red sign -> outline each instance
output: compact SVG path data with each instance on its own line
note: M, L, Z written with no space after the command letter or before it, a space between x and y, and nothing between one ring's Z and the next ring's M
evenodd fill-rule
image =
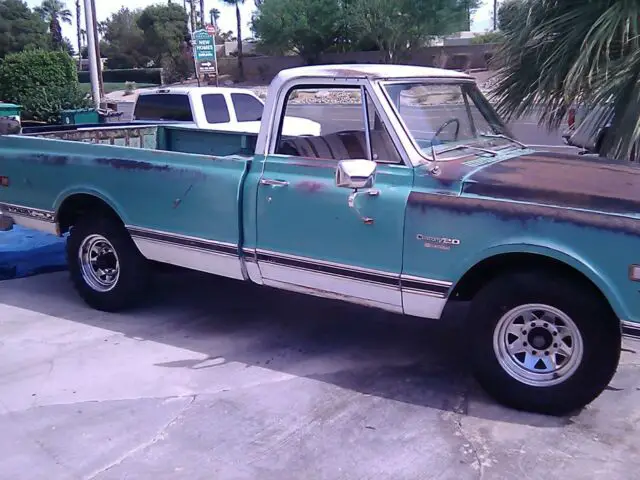
M206 29L207 33L211 36L215 36L216 32L216 29L214 25L208 24L206 27Z

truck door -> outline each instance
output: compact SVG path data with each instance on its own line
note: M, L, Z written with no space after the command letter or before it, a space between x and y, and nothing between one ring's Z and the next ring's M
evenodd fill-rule
M351 88L323 88L311 90L300 87L289 91L280 121L280 130L283 116L311 119L322 124L322 134L318 136L285 137L279 134L267 156L258 189L257 202L257 246L256 255L264 283L276 287L327 297L332 297L400 312L402 308L400 277L402 266L403 232L405 210L413 179L413 169L404 162L372 100L363 87L355 86ZM337 187L334 181L339 160L372 159L377 162L377 173L374 187L356 198L354 206L349 205L350 189Z

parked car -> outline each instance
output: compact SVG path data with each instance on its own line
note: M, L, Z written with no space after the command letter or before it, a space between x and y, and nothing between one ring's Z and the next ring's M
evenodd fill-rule
M255 93L248 89L224 87L166 87L140 92L134 106L133 120L147 123L155 121L183 123L203 129L259 133L264 107L264 103ZM284 124L285 133L289 135L320 135L320 123L304 118L286 116Z
M582 149L582 154L591 154L601 156L605 156L603 148L606 137L611 128L613 119L613 111L611 106L601 106L594 108L589 113L583 105L570 108L568 119L569 127L563 134L564 141L569 145ZM638 162L638 157L637 153L639 151L637 143L631 151L629 158L622 159L629 161Z
M479 383L501 403L515 408L560 415L589 404L605 389L617 369L623 337L640 334L640 218L640 170L635 166L528 148L515 139L469 75L456 71L397 65L330 65L297 68L281 71L271 84L258 134L212 131L163 125L116 126L0 137L0 208L19 224L60 235L68 233L67 248L71 281L86 304L102 311L118 311L134 305L143 295L153 262L161 262L267 286L345 301L425 319L442 319L445 308L456 302L472 302L463 337L450 347L468 357ZM321 136L283 134L282 120L304 94L318 102L313 113L326 108Z

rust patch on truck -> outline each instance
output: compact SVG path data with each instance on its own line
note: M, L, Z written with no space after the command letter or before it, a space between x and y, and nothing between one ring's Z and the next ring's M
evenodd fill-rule
M322 182L305 180L297 183L295 186L295 188L307 193L316 193L321 191L325 189L325 185Z
M604 159L590 160L574 155L545 152L539 152L505 160L486 167L473 174L468 185L464 187L465 192L496 199L503 199L593 210L620 214L629 213L640 213L640 169L636 166Z
M59 166L63 166L69 163L69 156L59 155L35 154L24 159L30 163L35 163L43 165Z
M96 164L107 166L117 169L132 170L155 171L165 172L173 169L167 164L158 165L150 162L116 158L96 158Z
M586 227L634 236L640 236L640 220L609 214L583 211L567 208L528 204L482 198L471 198L447 196L420 192L411 192L408 201L409 208L418 209L425 214L432 210L444 210L454 214L463 215L474 215L490 214L502 221L526 223L530 221L536 221L545 220L569 224L580 227Z

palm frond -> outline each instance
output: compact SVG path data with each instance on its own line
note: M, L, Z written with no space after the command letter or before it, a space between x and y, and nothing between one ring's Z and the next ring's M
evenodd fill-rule
M640 138L639 118L640 70L640 3L636 0L525 0L527 14L512 31L506 32L506 41L497 53L496 59L501 67L497 74L497 80L491 92L499 112L509 119L529 113L538 106L541 110L540 122L554 129L560 125L570 104L581 103L587 114L606 103L612 106L614 120L605 150L613 155L627 155L633 142Z

